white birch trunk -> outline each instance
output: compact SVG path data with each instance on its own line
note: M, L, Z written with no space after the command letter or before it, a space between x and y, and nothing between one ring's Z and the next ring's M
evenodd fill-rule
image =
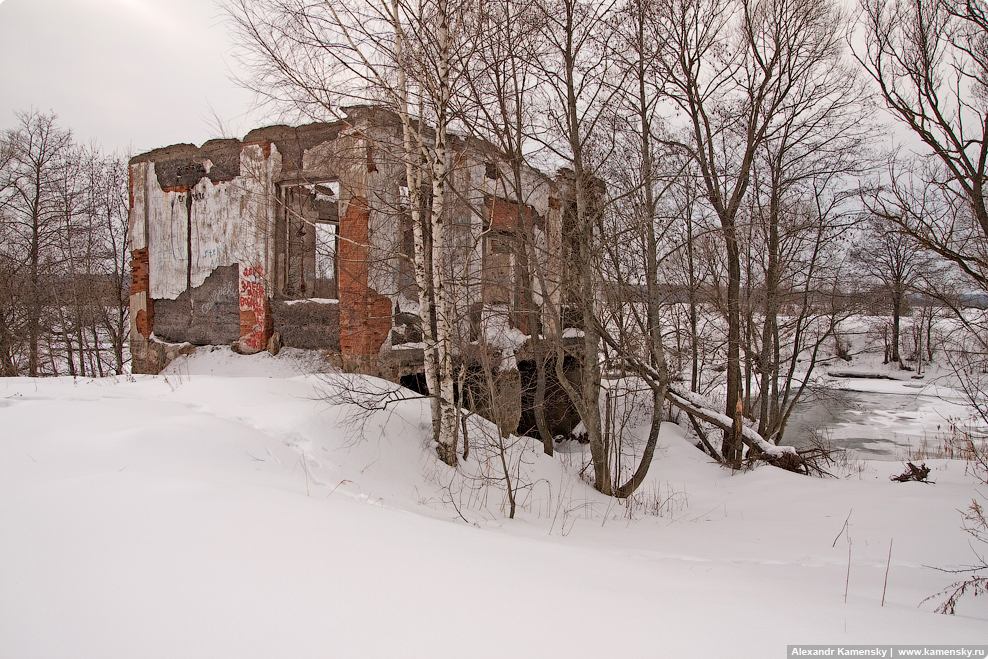
M427 387L432 395L431 406L434 440L439 441L441 424L439 398L438 373L435 349L435 340L431 323L433 304L430 289L430 275L428 269L421 188L422 178L420 163L421 135L412 128L409 114L408 87L402 59L404 48L404 39L398 4L396 0L392 4L395 27L396 54L398 74L398 97L399 113L402 123L406 181L414 239L413 263L419 301L419 312L424 344L424 369Z
M457 443L452 341L454 328L453 307L446 272L448 250L445 226L446 212L447 126L448 118L446 112L450 97L450 51L447 1L439 2L440 9L437 36L439 55L437 119L435 146L435 157L432 163L432 189L433 193L431 219L433 245L432 262L433 287L437 314L436 340L438 368L440 420L438 442L439 457L448 464L455 465L457 461L456 448Z

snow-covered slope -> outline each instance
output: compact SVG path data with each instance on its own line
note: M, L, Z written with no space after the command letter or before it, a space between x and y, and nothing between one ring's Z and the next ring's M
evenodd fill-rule
M583 454L573 445L549 459L533 441L517 440L507 452L514 482L520 485L518 518L509 521L499 456L480 420L470 420L472 455L456 472L437 462L430 446L427 404L410 399L367 414L342 398L330 375L296 375L286 356L267 364L215 350L175 366L165 375L100 380L18 379L0 380L0 657L477 657L702 656L783 657L788 643L983 643L988 612L981 598L964 601L957 616L937 615L922 600L954 579L927 566L957 567L975 560L957 514L977 493L963 462L929 461L937 485L889 482L900 463L858 463L845 468L840 479L812 479L766 467L734 476L707 461L672 424L665 427L649 479L632 508L594 493L578 476ZM391 385L367 377L349 381L364 390ZM892 548L885 605L881 604L890 541Z

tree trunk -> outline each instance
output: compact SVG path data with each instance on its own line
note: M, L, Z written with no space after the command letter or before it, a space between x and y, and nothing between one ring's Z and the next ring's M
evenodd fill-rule
M893 298L892 304L893 312L892 334L891 341L891 357L892 361L901 365L902 361L899 348L900 342L901 297L897 293Z
M447 113L451 92L449 87L450 65L450 44L448 4L446 0L439 0L437 43L439 48L437 77L439 89L436 101L437 109L434 155L431 165L432 193L431 225L432 235L432 281L436 308L436 341L437 351L439 411L440 420L437 451L440 459L452 467L457 464L456 410L454 406L454 388L452 340L454 331L453 302L450 298L446 269L448 254L445 226L446 213L447 133L449 118Z
M635 492L644 480L652 461L658 437L662 423L662 411L666 393L664 389L653 391L653 408L651 425L643 454L635 472L627 482L614 489L614 496L620 498L626 498Z
M409 112L409 92L404 67L399 66L397 87L399 111L403 132L403 146L405 161L405 175L414 239L414 268L419 300L419 315L424 341L424 369L427 387L431 396L431 412L434 440L440 444L439 455L446 463L456 464L455 447L452 455L443 449L443 410L441 402L440 369L436 334L433 330L433 319L439 320L435 304L435 271L439 264L435 261L436 237L432 232L434 221L427 226L422 190L423 186L422 165L423 138L421 134L422 120L420 116L417 128L413 128ZM393 3L396 59L401 62L403 56L405 41L397 0ZM431 253L428 244L431 237L433 243Z
M743 406L742 376L740 362L741 328L740 299L741 268L739 250L734 222L724 222L724 229L728 266L727 306L728 340L727 375L727 394L726 413L734 422L730 431L725 431L721 452L725 462L735 468L740 468L743 448L740 428Z

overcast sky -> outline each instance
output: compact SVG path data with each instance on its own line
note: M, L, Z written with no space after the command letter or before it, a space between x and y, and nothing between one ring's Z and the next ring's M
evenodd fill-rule
M199 144L220 134L212 115L217 114L231 135L240 137L253 128L273 122L256 113L248 114L253 96L230 80L232 43L216 0L0 0L0 130L16 125L15 111L32 109L57 113L61 125L72 130L80 142L97 141L108 151L139 153L158 147L184 142ZM898 134L898 141L911 139L910 135Z
M230 80L231 43L219 9L213 0L0 0L0 128L12 128L16 123L15 111L32 109L57 113L61 127L70 128L81 142L97 141L108 151L140 153L158 147L183 142L199 143L219 135L212 117L214 112L240 137L257 121L245 116L253 97Z

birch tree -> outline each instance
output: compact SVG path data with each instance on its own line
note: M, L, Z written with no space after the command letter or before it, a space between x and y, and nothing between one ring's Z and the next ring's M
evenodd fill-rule
M361 2L282 0L232 0L226 5L244 45L241 58L253 77L243 82L270 102L316 118L344 119L343 105L371 102L388 106L399 115L402 127L402 152L396 155L404 164L415 245L414 263L419 297L419 312L425 343L425 374L432 400L433 427L439 458L450 465L456 465L457 409L454 402L453 331L455 321L448 253L450 127L454 120L454 103L461 76L471 57L472 39L467 38L473 16L471 3L454 3L449 0L369 0Z

